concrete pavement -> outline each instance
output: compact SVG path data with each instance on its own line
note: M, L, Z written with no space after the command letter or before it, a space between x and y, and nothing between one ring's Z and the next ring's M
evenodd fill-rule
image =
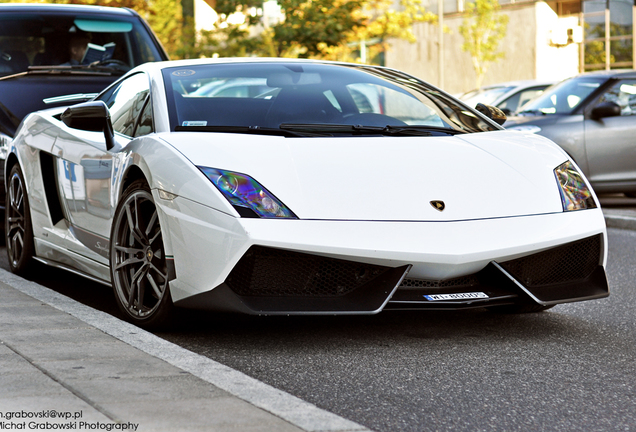
M93 430L178 431L261 431L265 432L330 431L367 431L364 427L330 413L209 359L186 350L100 311L94 310L58 293L0 269L0 430L60 430L89 431Z
M282 431L368 431L365 427L344 419L200 355L195 354L102 312L94 310L54 291L0 269L0 430L47 430L102 431L123 430L146 431ZM608 227L636 229L636 210L611 208L604 210Z

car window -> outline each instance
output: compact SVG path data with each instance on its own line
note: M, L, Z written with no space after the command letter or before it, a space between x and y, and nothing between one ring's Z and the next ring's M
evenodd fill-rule
M636 79L628 79L626 80L621 80L610 88L601 98L598 102L606 102L608 101L616 103L621 107L621 116L627 116L636 115Z
M529 88L518 92L513 95L497 106L499 108L503 110L506 109L511 113L513 113L517 111L527 103L535 98L541 94L547 86L539 86L537 87Z
M134 129L149 92L149 84L147 76L143 73L139 73L129 77L112 88L99 97L98 100L103 100L109 108L112 122L114 130L124 135L133 136Z
M126 72L133 67L146 62L164 60L148 31L136 17L114 16L77 16L55 12L31 12L9 13L4 11L0 16L0 76L27 71L29 66L62 66L87 65L92 60L110 60L110 65ZM94 47L93 51L87 49L88 45ZM91 58L86 53L98 55Z
M372 113L394 117L408 124L428 125L443 126L443 121L432 107L422 103L419 99L390 88L373 84L362 83L348 85L347 88L351 95L358 109L359 113Z
M606 80L602 78L573 78L564 81L554 86L549 88L536 98L525 105L522 111L537 112L544 114L570 114L592 93Z
M495 101L506 93L512 90L515 87L509 86L500 86L498 87L491 87L474 90L465 94L460 97L466 104L470 106L474 106L478 103L484 103L482 104L492 105Z
M229 127L272 128L277 129L284 125L350 125L358 127L412 126L433 127L462 132L473 132L495 130L493 126L455 100L411 76L382 68L304 63L271 62L250 65L232 64L196 65L163 69L171 128Z
M154 132L154 128L152 112L152 106L149 93L146 98L142 112L139 118L139 121L134 133L134 137L142 136Z

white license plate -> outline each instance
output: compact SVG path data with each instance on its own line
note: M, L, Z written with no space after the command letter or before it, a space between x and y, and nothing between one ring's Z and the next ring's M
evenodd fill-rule
M446 294L424 295L427 300L432 301L457 300L478 299L486 299L490 297L482 292L471 292L469 293L460 293Z

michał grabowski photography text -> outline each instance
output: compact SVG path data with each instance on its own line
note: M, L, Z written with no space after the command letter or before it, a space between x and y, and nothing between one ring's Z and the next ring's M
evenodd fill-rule
M139 424L128 422L124 423L112 422L89 421L81 420L83 416L82 411L70 412L52 410L32 411L22 411L0 411L0 431L5 430L23 430L32 431L43 430L50 431L59 430L82 431L137 431Z
M12 421L8 422L4 421L0 421L0 430L25 430L29 431L46 430L60 430L83 431L132 431L136 431L140 424L132 423L96 422L76 421L57 423L46 421L26 421L16 422Z

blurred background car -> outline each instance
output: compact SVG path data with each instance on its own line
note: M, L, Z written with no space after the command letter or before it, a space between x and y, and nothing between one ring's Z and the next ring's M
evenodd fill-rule
M168 56L149 26L134 10L127 9L91 6L51 4L27 4L8 3L0 5L0 172L2 172L9 144L23 118L33 111L85 101L90 99L133 67L146 62L168 60ZM96 51L110 45L112 53L99 61L89 64L82 64L82 56L90 42ZM4 179L0 177L0 211L4 210L5 195ZM81 50L79 60L72 59L78 49Z
M459 98L470 106L475 107L477 103L481 103L497 107L507 115L510 115L518 111L522 106L542 93L546 88L555 83L555 81L522 80L524 81L514 81L491 85L472 90L463 94Z
M504 125L507 129L539 134L547 137L559 144L576 162L590 181L597 193L624 193L629 196L636 196L636 70L611 70L585 73L566 80L548 89L541 95L526 105L517 117L509 117Z

